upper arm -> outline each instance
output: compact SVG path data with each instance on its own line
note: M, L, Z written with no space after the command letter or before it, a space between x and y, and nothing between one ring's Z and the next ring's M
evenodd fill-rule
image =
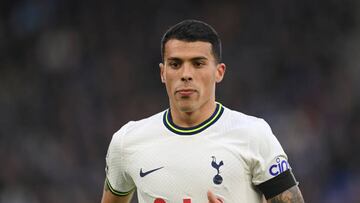
M252 142L253 161L252 167L253 183L264 195L269 202L303 202L301 193L298 187L298 183L293 174L290 166L287 160L287 157L279 142L273 134L270 127L266 122L258 128L258 138ZM288 201L278 201L283 199ZM299 197L302 201L298 201Z
M294 186L272 198L267 200L267 203L304 203L304 199L303 198L300 190L298 186L296 185Z
M109 186L105 180L104 187L101 203L130 203L131 200L133 195L133 190L126 195L115 195L111 190L109 187Z
M108 151L106 157L106 165L105 169L106 175L103 194L102 199L102 203L129 203L131 200L135 186L134 182L128 172L128 158L124 152L123 137L126 132L126 124L119 131L115 133L109 145Z
M124 131L124 127L114 135L110 143L106 157L106 165L105 170L106 174L105 185L104 189L108 189L111 193L118 196L122 196L126 195L135 188L135 184L131 177L129 173L128 166L129 163L128 158L124 152L124 146L122 142Z

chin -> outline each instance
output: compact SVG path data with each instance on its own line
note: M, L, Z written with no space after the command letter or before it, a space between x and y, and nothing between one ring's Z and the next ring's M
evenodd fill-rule
M190 112L194 111L194 106L193 101L182 101L178 103L178 109L183 112Z
M193 112L193 108L192 108L188 106L182 106L178 109L182 112Z

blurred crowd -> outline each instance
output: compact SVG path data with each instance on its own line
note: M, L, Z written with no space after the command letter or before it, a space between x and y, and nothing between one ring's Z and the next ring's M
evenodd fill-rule
M192 18L206 21L218 31L223 43L223 61L228 65L224 81L217 88L217 100L228 107L252 115L264 118L270 125L288 155L306 201L310 202L343 203L360 203L360 159L357 155L360 143L360 2L353 0L254 1L244 0L235 2L229 1L132 1L30 0L1 2L0 12L0 203L27 203L100 202L103 187L106 150L113 133L130 120L138 120L168 108L166 92L159 78L160 39L168 27L184 19Z

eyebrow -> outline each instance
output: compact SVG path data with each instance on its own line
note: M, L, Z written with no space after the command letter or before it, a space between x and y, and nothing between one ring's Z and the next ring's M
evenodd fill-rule
M210 60L208 58L201 56L197 57L194 57L190 59L191 61L204 60ZM168 60L179 61L184 61L180 58L176 57L170 57L166 59Z
M203 60L208 60L208 58L204 57L200 56L202 57L197 57L191 58L192 61Z

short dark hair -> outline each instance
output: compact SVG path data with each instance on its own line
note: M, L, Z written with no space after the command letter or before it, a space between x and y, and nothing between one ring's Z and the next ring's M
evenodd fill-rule
M209 42L212 46L212 51L215 58L217 62L221 62L221 41L215 29L206 23L201 21L195 20L185 20L176 24L168 29L162 38L161 43L161 54L163 61L164 59L165 45L169 40L174 39L190 42L201 41L205 42Z

